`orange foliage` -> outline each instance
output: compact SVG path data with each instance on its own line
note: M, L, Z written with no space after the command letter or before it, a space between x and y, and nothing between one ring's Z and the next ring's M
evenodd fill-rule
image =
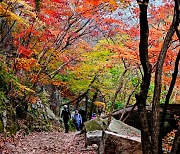
M23 46L21 44L18 49L18 52L23 55L27 57L30 57L32 54L32 50L30 50Z
M35 96L31 95L28 99L29 102L33 104L38 103L36 102L40 101L40 98L37 96Z
M32 58L28 59L29 58L17 58L16 61L17 59L17 64L16 65L17 69L21 70L22 69L28 71L32 68L30 67L33 67L36 63L38 61Z
M81 51L75 49L81 46L87 52L90 45L79 39L83 36L83 33L87 34L86 40L92 37L98 37L105 35L104 37L114 37L116 34L122 36L121 41L122 45L113 44L108 44L107 48L113 52L117 52L119 54L113 59L124 59L135 66L140 65L138 52L139 42L139 25L133 25L127 26L126 21L114 17L111 13L112 11L117 9L117 5L115 0L85 0L79 1L73 0L69 1L65 0L42 0L40 12L37 15L38 19L42 21L44 25L41 28L33 26L34 18L28 17L32 24L28 27L24 28L14 33L14 44L18 49L20 55L17 59L17 68L33 72L29 76L32 82L41 82L45 84L50 83L50 79L47 75L49 72L44 73L44 71L53 71L57 69L59 65L67 62L74 57L77 57L77 61L73 61L73 64L69 64L64 68L59 70L60 75L66 74L66 70L71 70L76 69L75 65L81 60ZM168 5L163 5L160 7L150 9L149 28L149 53L150 63L154 66L156 66L158 55L161 49L165 33L169 27L171 22L171 17L173 12ZM163 80L165 84L170 82L172 69L173 71L175 57L179 48L173 49L177 42L173 42L173 47L170 47L163 67L164 72ZM40 69L46 66L54 65L49 70L45 68L42 73L39 69L34 72L31 69L36 65L41 65ZM136 18L139 13L139 9L133 7L133 12ZM60 81L52 81L52 84L59 86L64 86ZM34 7L35 7L33 0L25 0ZM90 21L85 27L81 27L86 21ZM176 85L178 87L180 83L178 78ZM123 3L131 3L127 0L124 0ZM174 41L178 38L174 35L173 40ZM111 68L111 65L106 65L106 67ZM71 44L71 48L67 48L66 45L69 47ZM124 34L126 37L122 38ZM41 72L38 75L37 72Z

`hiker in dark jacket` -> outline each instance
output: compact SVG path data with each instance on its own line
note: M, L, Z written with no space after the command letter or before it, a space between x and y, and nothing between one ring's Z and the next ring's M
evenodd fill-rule
M71 117L70 111L69 110L67 106L68 105L64 105L64 110L62 111L61 118L63 118L65 130L65 133L68 133L69 129L68 124L68 122Z
M82 109L80 110L79 111L80 116L81 114L82 120L81 129L81 131L84 126L84 123L87 121L86 116L86 111Z
M82 118L80 114L79 114L77 110L76 109L73 119L76 126L77 131L81 131L80 130L82 123Z

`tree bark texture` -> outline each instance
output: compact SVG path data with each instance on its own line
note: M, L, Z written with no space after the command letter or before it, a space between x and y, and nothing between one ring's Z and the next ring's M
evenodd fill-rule
M172 75L172 78L170 86L168 92L166 96L164 107L161 119L160 129L159 138L159 148L161 154L162 151L162 132L164 128L164 124L167 111L167 110L169 103L170 97L172 93L174 86L176 82L176 80L178 73L178 69L180 58L180 50L179 52L176 59L174 71Z
M139 49L140 61L143 68L144 76L143 75L141 86L140 93L136 95L136 100L138 107L139 117L141 124L142 128L141 137L142 146L142 150L144 154L151 154L152 152L151 145L151 141L150 137L149 130L148 122L146 112L146 102L148 91L149 86L150 84L152 68L149 62L148 51L148 43L149 29L148 25L147 14L148 0L144 0L143 2L141 1L137 1L139 5L140 11L140 40Z
M155 74L155 79L154 84L155 84L153 97L152 110L152 144L153 154L158 154L160 150L159 147L159 140L160 122L160 98L162 83L162 71L164 62L167 52L170 43L175 32L176 15L176 11L174 11L174 15L172 23L167 33L162 47L159 55L158 58Z
M178 29L178 28L180 21L180 0L175 0L175 4L176 18L175 28L176 34L179 40L180 43L180 33ZM178 131L176 133L172 149L171 153L173 154L180 153L180 122L178 122ZM180 50L176 59L174 72L172 76L173 76L172 83L174 78L175 81L175 77L176 79L178 73L178 69L180 58Z

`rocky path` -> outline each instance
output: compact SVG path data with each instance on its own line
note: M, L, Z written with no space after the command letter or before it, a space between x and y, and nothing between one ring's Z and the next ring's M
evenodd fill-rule
M35 132L30 134L26 136L21 136L13 142L10 139L6 140L0 142L0 154L96 154L96 152L92 149L86 149L85 146L85 139L84 135L79 135L73 132L69 133L66 133L54 131L52 132Z

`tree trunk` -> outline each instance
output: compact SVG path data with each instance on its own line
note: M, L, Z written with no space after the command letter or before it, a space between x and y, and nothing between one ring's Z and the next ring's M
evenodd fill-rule
M111 116L114 109L114 104L117 98L117 97L121 90L123 86L124 78L125 75L128 69L125 64L124 62L124 65L125 69L120 78L120 82L118 87L117 87L116 91L112 100L112 106L111 104L112 108L111 106L109 114L110 116L108 118L108 125L107 126L110 124L111 120Z
M127 102L124 107L124 110L120 118L120 120L125 121L126 118L127 120L127 118L130 114L132 112L128 112L130 113L125 117L124 116L126 112L126 109L130 102L131 98L135 92L135 89L138 87L139 83L139 81L137 85L136 85L134 89L129 96ZM133 107L133 111L134 109L136 107ZM136 106L136 105L137 104L133 105Z
M150 85L152 68L149 62L148 51L148 43L149 29L148 25L147 14L148 0L144 0L143 2L139 0L136 1L138 2L140 9L140 38L139 51L140 59L143 69L144 75L142 79L141 87L140 92L137 96L136 94L136 99L138 107L139 117L141 124L142 128L141 137L142 146L142 150L144 154L151 154L152 152L152 147L151 143L149 130L147 117L146 112L146 107L145 109L149 85Z
M85 115L87 120L88 112L88 96L86 94L85 99L86 97L85 106L85 112L86 114Z
M155 74L155 79L154 84L155 84L153 97L152 110L152 146L153 152L154 154L158 154L160 152L159 145L159 140L160 122L160 98L162 83L162 70L164 62L167 52L170 42L172 39L173 34L174 36L175 31L176 13L176 11L174 11L174 16L173 21L166 35L161 51L158 57L158 59Z
M62 98L59 92L57 87L53 85L47 85L45 88L48 92L50 95L50 107L57 117L58 116L60 115L60 105L62 102Z
M171 154L179 154L180 152L180 125L177 132L176 132L174 141L172 149Z
M168 92L166 96L166 98L163 111L161 119L160 129L159 136L159 148L161 154L162 152L162 133L164 129L164 124L167 111L168 106L169 104L169 100L173 90L176 80L178 73L178 69L180 58L180 52L179 52L176 59L174 71L172 75L172 78L170 86Z
M159 140L159 152L162 153L162 132L164 128L164 124L166 115L169 102L170 97L172 93L176 80L178 73L178 69L180 58L180 51L179 51L175 62L174 73L173 71L171 83L167 94L166 97L165 103L162 116L160 125ZM174 16L176 16L174 24L174 26L177 36L179 40L180 43L180 36L178 28L180 20L180 12L179 8L180 6L180 2L179 0L175 0L175 11Z
M3 51L5 55L6 54L11 55L10 50L11 52L12 44L12 33L11 35L12 28L14 25L13 23L10 28L10 26L9 26L7 21L2 19L0 19L0 36L1 34L0 41L0 47Z
M96 91L94 95L92 100L91 105L89 116L89 119L91 119L94 107L94 103L97 97L98 92Z
M93 79L90 83L88 87L90 87L86 90L87 91L82 94L78 96L78 97L71 101L67 103L59 105L61 106L66 104L67 105L68 105L76 101L77 101L77 103L81 101L87 94L88 96L88 93L92 87L91 87L93 83L94 83L98 76L99 75L95 75Z

